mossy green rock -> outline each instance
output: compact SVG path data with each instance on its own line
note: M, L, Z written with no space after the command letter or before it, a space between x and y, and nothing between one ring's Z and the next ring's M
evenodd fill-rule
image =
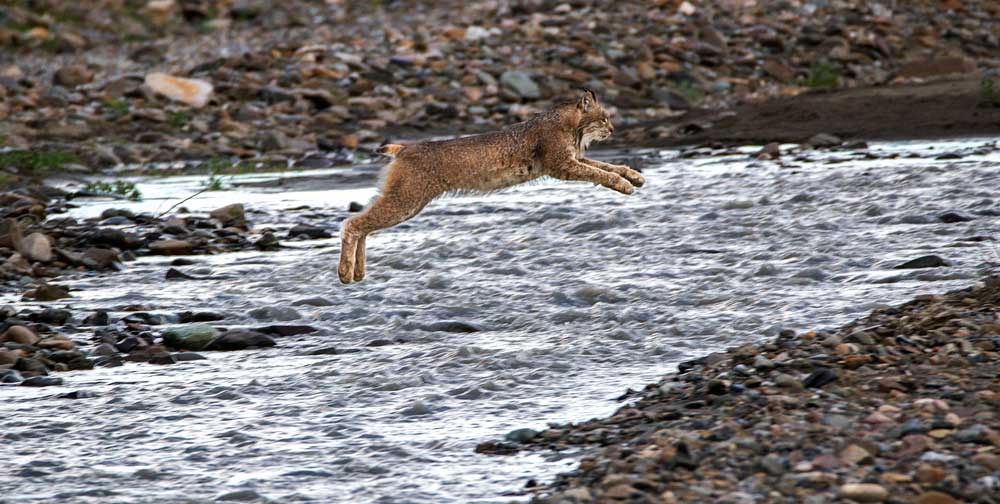
M190 325L178 326L170 328L163 333L164 344L177 349L198 351L207 347L211 341L219 335L219 331L212 326L200 324L192 324Z

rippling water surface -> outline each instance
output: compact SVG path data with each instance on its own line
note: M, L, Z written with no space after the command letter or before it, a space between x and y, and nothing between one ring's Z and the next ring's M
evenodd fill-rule
M746 153L686 159L669 150L619 155L645 159L648 185L630 197L582 184L551 182L516 188L496 195L438 200L411 222L369 238L369 274L364 282L343 288L337 280L338 239L292 242L280 253L249 252L200 257L187 271L223 279L163 282L169 258L142 258L118 274L65 279L76 297L57 303L83 310L142 304L154 311L212 310L227 314L220 327L262 324L248 312L270 306L275 317L319 327L319 333L280 339L278 348L206 355L209 359L166 366L128 363L124 367L64 373L62 388L0 387L0 502L200 502L243 489L278 502L477 503L508 502L529 478L546 479L576 463L542 454L495 457L473 454L474 445L520 427L544 428L547 422L577 421L612 412L622 391L651 382L683 360L790 328L800 330L834 327L885 303L968 285L985 263L1000 261L1000 246L988 239L1000 231L997 171L1000 157L981 140L872 145L869 156L850 152L808 153L809 160L786 156L783 165L750 160ZM256 227L283 228L305 220L337 228L349 201L370 199L375 190L365 185L322 184L325 172L237 176L237 190L205 194L184 205L197 213L234 201L244 202ZM141 180L148 201L129 205L151 212L197 190L203 176ZM903 261L931 253L953 262L952 268L893 270ZM441 321L460 321L480 329L475 332L439 331ZM972 221L944 224L937 217L949 211L965 212ZM84 203L76 216L91 216L116 203ZM55 398L68 390L92 392L94 397L72 400ZM314 296L327 299L329 307L295 303ZM935 159L937 152L962 152L962 159ZM331 346L338 354L310 355ZM10 296L2 302L29 306Z

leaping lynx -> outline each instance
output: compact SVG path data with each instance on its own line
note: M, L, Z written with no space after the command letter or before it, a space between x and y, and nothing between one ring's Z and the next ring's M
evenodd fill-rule
M342 245L338 272L340 280L345 284L362 280L365 274L365 239L370 233L399 224L415 216L433 199L450 192L487 192L509 187L545 176L563 180L588 181L628 195L645 183L642 175L627 166L611 164L585 158L583 154L591 142L607 139L614 130L607 113L592 90L583 90L581 96L556 105L530 119L495 132L443 141L431 141L407 145L387 144L379 152L394 159L386 168L380 193L371 205L359 214L345 221L341 229Z

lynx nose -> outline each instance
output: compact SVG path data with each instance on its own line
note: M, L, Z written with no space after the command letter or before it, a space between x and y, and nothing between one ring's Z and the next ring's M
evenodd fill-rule
M609 122L608 124L608 128L610 133L613 133L614 129L614 125Z

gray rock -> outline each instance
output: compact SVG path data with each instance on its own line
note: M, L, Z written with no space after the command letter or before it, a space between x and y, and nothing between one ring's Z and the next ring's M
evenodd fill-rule
M223 333L209 343L206 349L211 350L227 351L240 350L252 347L271 347L276 345L275 341L270 337L262 333L250 330L239 329L235 329Z
M773 369L775 367L775 363L762 355L757 355L754 360L753 365L754 368L761 371Z
M297 300L291 303L294 306L319 306L317 307L333 306L333 302L325 298L321 297L311 297Z
M944 267L951 266L951 263L937 255L926 255L910 260L894 267L893 269L918 269Z
M9 369L0 371L0 383L18 383L24 380L23 376L15 369Z
M267 307L260 307L249 311L248 314L255 319L259 320L268 321L274 320L279 321L287 321L296 320L301 318L301 314L292 308L284 307L265 306Z
M539 434L536 430L528 428L519 428L521 429L516 429L506 434L505 439L513 442L522 443L529 441L534 438Z
M819 133L809 138L806 143L815 148L831 147L838 146L842 143L842 139L834 135L823 133Z
M53 258L52 244L48 236L36 232L25 236L22 241L20 251L23 256L31 261L44 262L50 262Z
M162 335L165 343L169 346L177 349L197 351L203 350L219 335L219 331L211 326L199 324L194 324L190 325L173 327L165 331Z
M24 386L39 387L63 385L63 380L62 378L46 376L34 376L23 380L19 385Z
M533 99L537 99L541 98L541 90L537 83L525 72L517 70L511 70L505 72L501 75L500 82L503 87L509 90L522 98Z
M245 502L258 500L264 498L255 491L250 489L245 489L226 493L216 497L215 501L228 501Z
M960 442L965 443L989 444L991 430L986 425L980 424L976 424L961 430L955 433L955 439Z
M193 352L178 352L171 355L176 362L182 362L198 360L207 360L206 356Z
M760 467L769 474L773 476L779 476L786 471L785 463L780 456L773 454L769 454L762 458L759 463Z

